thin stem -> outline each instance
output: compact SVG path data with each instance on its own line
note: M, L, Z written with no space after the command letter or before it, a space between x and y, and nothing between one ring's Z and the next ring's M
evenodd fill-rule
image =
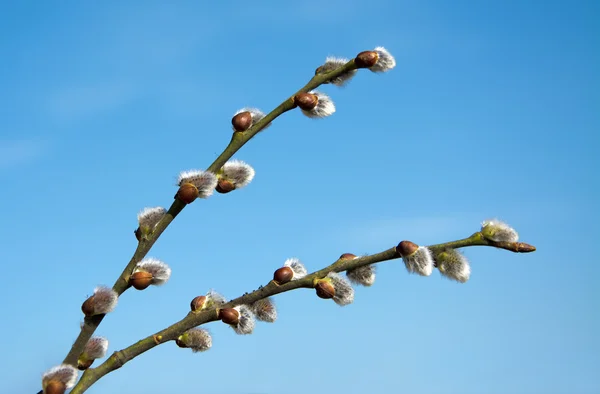
M292 96L284 101L262 119L244 132L234 132L230 142L218 158L209 166L207 170L215 173L240 149L254 136L279 116L295 107L293 100L294 95L300 92L308 92L338 76L349 71L357 69L354 58L344 65L327 73L315 75L305 86ZM166 214L156 226L152 234L146 239L141 239L132 257L112 287L120 295L129 288L129 277L136 264L144 258L161 235L180 212L185 208L185 204L176 198ZM78 336L62 363L76 366L78 358L87 343L103 319L105 315L98 315L91 318L86 318Z
M145 352L163 343L174 340L186 331L190 329L206 323L218 320L218 308L199 312L189 312L187 316L178 322L150 336L145 338L122 350L114 353L106 361L95 368L88 369L82 376L79 382L72 390L70 394L81 394L102 377L119 368L124 364ZM231 308L241 304L249 305L259 300L285 292L301 288L313 288L314 279L323 278L331 272L340 272L386 261L396 259L401 257L396 250L396 246L379 253L352 259L339 259L332 264L303 278L280 285L272 281L256 290L239 297L225 304L220 308ZM435 254L449 248L454 249L473 246L485 246L496 247L515 252L530 252L535 251L535 247L524 243L498 243L485 239L481 233L477 232L467 238L428 246L431 251Z

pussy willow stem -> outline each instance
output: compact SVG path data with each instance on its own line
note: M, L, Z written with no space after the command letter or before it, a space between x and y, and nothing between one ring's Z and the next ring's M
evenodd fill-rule
M176 323L121 350L113 353L106 361L95 368L91 368L86 371L70 394L81 394L102 377L121 367L127 362L147 351L163 343L174 340L186 331L194 327L210 322L218 320L218 309L212 309L199 312L189 312L187 316ZM229 308L244 304L248 305L265 298L281 293L301 288L313 288L313 282L315 278L322 278L331 272L339 272L402 257L397 253L395 246L382 252L353 259L338 260L332 264L303 278L279 285L272 281L256 290L239 297L220 307ZM477 232L469 237L455 241L432 245L428 247L434 254L449 248L454 249L473 246L490 246L504 249L518 253L535 251L535 247L524 243L494 242L485 239L481 233Z
M269 113L262 119L244 132L234 132L229 144L216 160L206 170L215 173L240 149L253 137L275 119L284 113L296 107L292 99L297 93L310 91L338 76L346 72L357 69L354 58L344 65L327 73L315 75L307 84ZM120 295L129 288L129 277L136 264L146 256L154 244L175 218L187 205L175 198L167 213L156 226L152 234L146 238L142 238L129 262L113 285L113 289ZM75 366L77 365L77 360L86 344L102 321L105 315L97 315L85 318L79 334L63 362Z

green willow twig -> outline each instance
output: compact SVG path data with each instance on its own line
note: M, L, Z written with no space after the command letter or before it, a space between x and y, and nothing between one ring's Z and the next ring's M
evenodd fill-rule
M359 68L353 59L342 66L327 73L320 73L316 75L303 87L247 130L242 132L234 132L229 144L214 162L206 170L215 173L240 149L253 137L275 119L284 113L296 107L293 98L296 94L308 92L342 74ZM147 237L142 237L132 257L112 287L119 296L129 288L129 277L136 264L146 256L154 244L179 213L185 208L186 204L176 198L166 214L155 227L152 233ZM63 364L77 365L77 360L89 340L105 316L101 314L85 318L78 336L64 360Z
M339 259L331 265L304 277L281 285L272 280L265 286L237 298L217 308L198 312L189 312L186 317L172 325L119 351L115 351L106 361L97 367L86 370L77 384L72 390L71 394L82 394L97 381L104 376L117 369L141 354L163 343L174 340L186 331L203 324L219 320L218 309L231 308L240 305L249 305L259 300L285 292L301 288L313 288L315 279L325 278L330 272L341 272L402 257L397 253L396 246L379 253L352 259ZM427 247L435 254L449 248L455 249L473 246L489 246L503 249L518 253L524 253L536 251L534 246L520 242L496 242L486 239L480 231L467 238L455 241L432 245Z

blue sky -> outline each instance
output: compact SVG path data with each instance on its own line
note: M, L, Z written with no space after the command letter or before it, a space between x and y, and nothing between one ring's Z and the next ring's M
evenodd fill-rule
M112 284L135 249L136 213L145 206L171 205L178 171L207 167L230 140L230 117L240 107L253 106L269 111L300 87L328 55L349 56L382 45L396 56L398 67L384 76L362 71L346 88L324 87L339 109L330 119L311 120L294 111L281 117L235 156L253 165L258 175L248 188L192 204L170 227L149 254L170 264L174 272L167 286L127 292L96 333L108 337L113 352L184 317L191 298L213 288L231 298L264 284L287 257L300 257L311 271L331 263L343 252L376 253L407 238L422 245L453 240L477 231L481 219L501 217L520 231L521 239L539 247L535 254L519 255L487 248L466 249L474 273L464 286L444 279L435 272L429 279L407 274L400 260L381 264L374 287L357 289L355 304L341 308L304 290L278 295L279 322L259 325L252 336L238 336L222 324L209 324L215 346L198 355L169 344L157 348L100 381L88 393L196 393L235 394L290 393L508 393L579 394L600 392L599 271L597 253L599 184L598 167L600 88L599 3L591 1L383 1L355 2L312 0L297 2L101 2L1 2L0 7L0 180L4 209L0 253L3 270L0 374L5 392L33 393L38 390L41 372L61 361L78 332L81 304L97 284Z

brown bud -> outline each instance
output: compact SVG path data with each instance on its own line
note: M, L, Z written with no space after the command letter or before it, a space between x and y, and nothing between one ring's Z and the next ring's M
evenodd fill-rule
M187 348L188 346L179 338L177 338L175 342L176 342L177 346L181 347L182 348Z
M357 55L355 59L355 63L358 68L369 68L375 65L379 59L379 55L374 51L363 51Z
M523 253L527 253L536 251L536 247L532 245L525 243L521 242L517 242L516 244L515 242L515 247L514 251L516 252Z
M141 239L141 230L139 226L134 232L135 236L138 241L138 243Z
M201 295L196 297L191 301L190 306L192 311L201 310L203 307L206 301L206 296Z
M141 290L145 289L152 284L153 276L151 273L144 271L136 271L131 275L129 279L129 283L137 290Z
M317 67L315 71L315 75L317 75L323 72L323 66L318 66L320 67Z
M273 280L279 284L281 285L290 282L293 278L293 274L294 276L293 270L289 267L284 267L277 269L274 273Z
M245 131L251 127L253 119L251 114L249 111L245 111L237 114L232 118L232 125L235 131L237 131L241 132Z
M357 256L351 253L345 253L340 256L339 260L350 260L356 258Z
M239 321L239 313L236 309L232 308L225 308L219 310L219 317L221 321L227 324L234 325L238 323Z
M218 192L223 194L228 193L236 189L234 183L226 179L220 178L219 177L217 185L215 189Z
M186 204L190 204L199 196L199 192L197 188L193 184L187 183L183 183L185 184L181 185L176 195L176 199L177 198Z
M89 360L85 359L79 359L77 363L78 363L77 368L82 371L87 369L93 364L94 360L92 359Z
M95 302L93 294L92 296L87 299L82 305L81 309L85 316L89 317L94 315L95 309Z
M318 102L318 98L315 94L307 93L299 93L293 97L294 103L303 110L308 111L312 110L317 106Z
M335 295L335 289L331 281L324 280L320 280L316 283L315 287L317 296L324 299L330 299L334 297Z
M46 385L46 386L44 390L44 394L64 394L66 390L66 388L65 384L60 381L56 380L50 380Z
M401 242L397 245L396 250L402 257L411 255L417 251L419 246L411 241L406 241L406 240Z

